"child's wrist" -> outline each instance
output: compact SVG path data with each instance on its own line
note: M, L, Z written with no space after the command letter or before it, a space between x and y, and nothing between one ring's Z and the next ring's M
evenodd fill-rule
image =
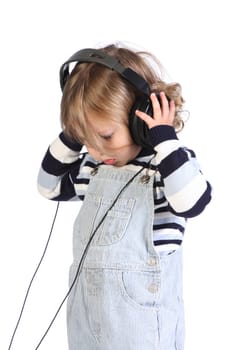
M83 145L75 141L74 141L71 139L62 131L59 135L60 140L69 148L74 151L75 151L79 152L81 149Z
M177 140L178 139L175 131L174 127L173 127L169 125L159 125L149 129L149 134L151 141L153 147L155 147L159 144L165 141L169 140L173 140L173 139Z

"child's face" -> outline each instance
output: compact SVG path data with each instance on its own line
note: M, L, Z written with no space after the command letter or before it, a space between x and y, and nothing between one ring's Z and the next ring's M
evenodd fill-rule
M93 131L99 136L98 145L94 146L87 143L89 142L84 142L87 149L89 153L95 160L103 162L106 164L113 165L118 167L122 166L126 164L131 160L135 158L140 151L141 147L135 144L131 138L129 130L127 126L122 123L116 122L103 117L96 113L92 113L88 117L89 124Z

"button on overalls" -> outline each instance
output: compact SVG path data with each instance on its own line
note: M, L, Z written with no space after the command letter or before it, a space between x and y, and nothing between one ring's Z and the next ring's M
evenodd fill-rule
M142 181L142 172L126 187L98 229L88 251L80 276L69 297L67 311L67 322L69 350L183 350L183 331L182 274L182 253L181 248L171 254L158 254L155 249L152 237L154 213L153 186L154 176L150 177L148 182ZM132 178L135 173L131 171L109 166L100 166L96 175L91 178L85 199L74 225L74 238L73 247L74 261L70 270L70 284L73 280L82 254L91 235L125 184Z

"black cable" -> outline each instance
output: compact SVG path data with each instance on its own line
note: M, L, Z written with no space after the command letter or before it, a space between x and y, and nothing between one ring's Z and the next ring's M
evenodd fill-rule
M38 349L54 322L64 303L68 297L72 290L79 277L82 268L89 248L92 241L96 233L103 222L108 213L113 207L122 193L125 189L134 179L137 176L143 171L144 167L142 167L137 173L133 175L131 179L125 184L116 197L111 205L107 210L98 224L91 235L89 240L84 250L77 269L74 279L67 293L63 299L57 310L48 327L43 335L40 340L35 349L36 350Z
M57 205L53 220L50 231L49 236L47 240L46 244L41 257L33 275L31 279L28 287L26 293L21 309L18 319L11 338L8 348L8 350L10 350L15 336L17 330L22 317L26 302L31 288L33 282L39 269L41 264L43 260L49 244L51 237L53 229L57 215L59 207L60 202L58 202Z

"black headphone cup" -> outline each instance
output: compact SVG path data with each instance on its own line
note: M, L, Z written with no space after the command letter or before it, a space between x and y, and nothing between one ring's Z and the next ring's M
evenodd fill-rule
M136 144L146 148L151 148L152 147L150 138L149 133L149 129L145 122L140 119L135 113L136 110L140 110L144 112L148 115L152 117L153 117L153 108L152 103L149 97L144 96L137 99L130 112L129 117L129 127L132 139ZM155 92L160 106L162 105L161 98L159 92ZM166 96L169 102L170 102L170 97Z
M131 109L129 116L129 128L131 136L135 144L139 145L143 147L151 147L149 133L149 129L145 122L141 119L135 114L135 111L138 110L142 111L152 117L153 113L152 105L150 99L148 98L143 97L138 99L137 99L132 108Z
M60 86L62 91L63 91L66 83L68 79L70 74L69 71L69 65L65 63L65 64L62 65L60 69L59 75L60 79Z

